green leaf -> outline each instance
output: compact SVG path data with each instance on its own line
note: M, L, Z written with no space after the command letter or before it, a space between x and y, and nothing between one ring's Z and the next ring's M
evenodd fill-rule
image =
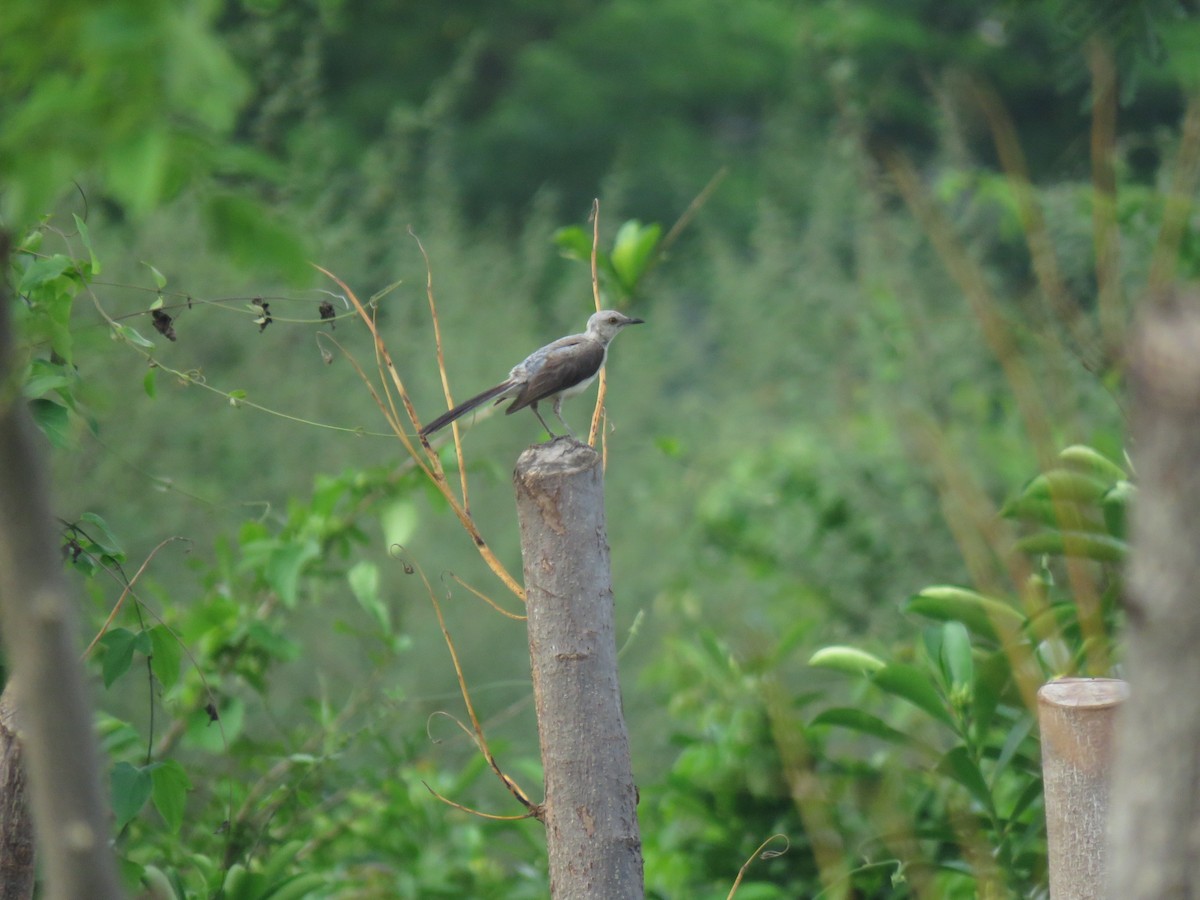
M1035 776L1013 803L1013 807L1009 814L1009 821L1015 821L1032 804L1043 798L1043 780Z
M1111 482L1098 478L1091 474L1075 471L1065 468L1058 468L1037 476L1022 490L1022 496L1059 501L1088 502L1096 502L1105 494Z
M165 625L157 625L149 631L152 647L151 666L155 677L162 686L164 690L168 690L178 682L180 674L183 650L178 638Z
M390 548L407 545L411 540L416 530L419 518L416 504L408 499L400 499L387 504L380 513L380 518L386 546Z
M810 666L832 669L850 674L872 674L885 668L887 664L881 659L865 651L850 646L830 646L817 650L809 660Z
M388 607L379 594L379 570L375 564L367 560L361 560L352 567L347 576L349 584L360 606L373 616L385 634L391 634L391 625Z
M968 631L961 622L945 622L942 627L942 638L940 650L940 661L953 695L966 696L974 682L974 668L971 643Z
M994 800L982 774L965 747L958 746L947 752L937 766L938 771L948 776L966 789L972 798L991 814L995 815Z
M611 256L612 267L626 293L631 293L645 273L656 249L661 232L661 227L655 223L644 227L636 220L629 220L622 224L618 231Z
M154 348L153 342L143 336L135 329L129 326L118 323L111 325L114 339L127 342L145 349L150 349Z
M190 780L182 766L174 760L166 760L151 767L152 797L155 807L172 833L178 833L182 824L188 792L192 786Z
M1071 445L1060 452L1059 456L1063 463L1070 468L1093 475L1105 481L1110 482L1125 480L1127 475L1123 468L1110 460L1091 447L1084 445Z
M142 265L146 266L151 272L157 290L162 291L168 283L166 278L155 266L143 261Z
M1010 762L1020 746L1033 729L1034 723L1034 716L1024 713L1014 727L1009 730L1004 743L993 767L993 781L997 781Z
M299 582L307 563L320 556L320 548L314 540L283 543L271 554L263 576L287 607L294 608L298 598Z
M558 229L553 236L553 242L564 256L586 262L590 262L592 243L592 237L579 226L569 226Z
M956 727L953 718L932 680L926 673L911 665L899 663L893 663L885 666L871 676L874 683L886 692L907 701L921 709L937 720L952 727Z
M1102 501L1102 506L1105 524L1111 536L1124 540L1127 534L1127 526L1128 510L1136 494L1136 488L1130 481L1122 480L1116 483L1105 495Z
M64 254L56 254L52 256L36 260L24 271L18 285L18 291L22 294L28 294L69 272L74 272L75 261Z
M110 686L131 667L135 651L148 655L153 648L147 632L133 632L127 629L118 627L108 630L101 639L101 644L105 649L102 666L102 677L106 688Z
M143 378L143 388L147 396L153 399L156 395L156 378L157 368L149 368Z
M1017 541L1017 548L1027 553L1057 555L1089 559L1105 562L1123 562L1128 553L1128 546L1125 541L1107 534L1075 531L1047 531L1028 536Z
M101 272L101 266L95 254L90 237L90 233L86 224L77 214L73 214L73 218L83 244L89 255L90 269L90 275L99 275Z
M142 809L151 796L153 788L151 772L146 768L138 768L126 762L119 762L113 768L110 780L113 812L116 820L116 827L118 831L124 828Z
M65 406L45 398L39 398L30 401L29 406L32 417L35 423L54 447L61 449L70 447L72 443L72 437L70 428L69 411Z
M45 359L34 359L30 365L29 373L22 386L22 394L28 398L36 398L51 391L58 391L72 387L76 380L75 374L65 366Z
M811 725L827 725L841 727L897 744L909 743L912 739L909 735L888 725L881 719L871 714L858 709L841 707L824 710L811 721Z
M123 559L125 555L122 546L107 524L105 520L96 513L88 511L80 514L79 521L88 525L87 534L92 541L104 553L114 558Z
M1024 615L1006 603L968 589L947 585L938 585L925 588L904 603L903 610L940 621L959 621L975 634L992 639L997 637L997 623L1006 632L1023 625L1025 621Z

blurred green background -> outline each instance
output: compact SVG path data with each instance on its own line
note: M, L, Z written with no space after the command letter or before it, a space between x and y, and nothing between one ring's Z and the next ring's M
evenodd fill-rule
M1058 554L1012 544L1022 525L1005 506L1067 446L1085 444L1125 468L1121 342L1136 305L1152 286L1195 277L1200 251L1194 216L1198 24L1190 1L927 2L923 0L584 0L378 4L363 0L16 3L0 24L0 216L19 246L11 267L26 303L29 373L59 372L29 394L70 412L50 457L65 539L84 544L90 640L132 574L154 553L135 589L147 612L122 611L95 657L109 766L130 766L148 787L113 781L126 875L182 898L240 891L253 898L311 882L314 897L545 897L541 825L477 820L434 800L422 782L467 805L510 816L521 812L447 717L465 717L453 669L417 565L436 591L493 752L535 799L540 781L524 628L492 612L447 573L516 608L389 430L351 360L376 378L370 338L315 262L376 303L379 329L424 421L444 409L418 236L428 256L449 377L459 400L493 383L535 346L582 327L593 306L588 265L561 252L560 228L583 228L598 197L602 252L628 220L680 227L633 285L604 279L605 301L648 320L613 345L609 370L606 495L625 701L641 798L650 896L725 897L740 867L772 833L789 835L790 851L750 868L738 897L1045 895L1044 846L1036 800L1012 801L1037 776L1036 733L1005 745L1014 721L1029 722L1015 672L963 682L976 707L956 695L951 631L933 633L905 601L932 583L970 586L1029 613L1030 584L1055 594L1061 635L1022 632L1048 674L1103 674ZM518 452L541 436L531 415L484 420L464 435L475 519L505 567L521 571L510 476ZM915 714L910 697L808 662L818 648L846 644L928 671L957 717L951 734ZM1115 560L1085 556L1087 583L1106 599L1103 660L1113 659ZM180 640L174 672L133 664L174 651L134 638L165 624ZM825 707L872 709L912 743L869 723L814 719ZM37 312L69 301L69 360ZM972 632L968 655L981 673L1004 639ZM951 751L960 746L988 783L982 795ZM579 432L591 405L577 398L564 413ZM176 340L155 331L153 307L171 316ZM39 276L39 262L96 259ZM1011 719L979 720L983 695ZM223 740L206 721L209 702L221 709Z

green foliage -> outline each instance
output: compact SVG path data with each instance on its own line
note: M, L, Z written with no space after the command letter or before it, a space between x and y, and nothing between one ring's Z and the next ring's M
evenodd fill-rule
M653 266L659 251L661 226L657 224L643 225L635 219L622 223L616 234L611 253L597 249L596 256L598 274L602 273L601 280L620 307L632 299L638 287ZM592 237L579 226L570 226L557 230L553 239L566 258L590 263L592 250Z
M77 179L89 173L100 177L105 193L134 212L144 214L199 174L208 174L221 152L211 139L229 129L248 86L212 31L210 7L124 0L99 6L85 2L65 2L51 11L42 4L17 0L7 5L0 32L0 107L9 110L0 140L0 219L20 227L36 221Z
M997 869L974 868L979 893L1000 889L1012 896L1030 896L1030 886L1046 883L1046 858L1034 692L1050 678L1105 666L1117 625L1114 598L1119 595L1121 554L1113 556L1110 549L1123 545L1124 531L1110 532L1103 511L1114 495L1129 497L1125 470L1088 446L1072 445L1059 454L1060 465L1031 480L1005 508L1007 516L1037 525L1039 541L1019 540L1019 551L1045 556L1022 599L1006 601L953 585L926 588L905 602L905 612L941 623L922 630L908 661L892 661L851 647L826 647L814 653L809 664L866 679L875 689L923 713L923 720L893 727L882 716L857 708L830 708L815 716L809 727L830 725L888 745L888 757L907 749L927 759L932 776L944 779L939 805L924 808L915 826L920 833L936 835L941 846L938 862L966 868L978 852L968 835L981 834ZM1095 565L1100 581L1082 581L1078 570L1067 580L1054 557L1080 557ZM1102 608L1094 608L1096 585L1103 587ZM1097 531L1082 533L1077 529L1085 522ZM893 708L892 714L903 720L910 718ZM961 858L952 863L957 845ZM1121 528L1119 518L1106 519Z

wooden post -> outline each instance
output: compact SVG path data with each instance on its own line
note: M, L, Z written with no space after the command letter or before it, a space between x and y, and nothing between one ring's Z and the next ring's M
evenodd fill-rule
M1113 732L1117 709L1128 695L1127 683L1114 679L1063 678L1046 684L1038 692L1039 721L1041 733L1045 807L1047 825L1051 900L1093 900L1105 896L1106 858L1106 831Z
M555 900L640 900L644 894L642 857L628 739L622 711L617 671L610 565L603 502L603 478L599 455L588 446L567 438L528 448L519 458L514 476L522 547L533 683L545 781L545 799L542 818L546 827L551 897Z

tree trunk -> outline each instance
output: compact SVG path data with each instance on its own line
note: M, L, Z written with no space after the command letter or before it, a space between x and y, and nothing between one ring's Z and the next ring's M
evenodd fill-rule
M35 879L33 825L27 804L25 775L21 757L21 747L11 691L6 689L0 696L0 900L31 900Z
M567 438L528 448L519 458L514 476L523 555L532 673L545 782L544 822L546 826L552 897L556 900L633 900L644 897L641 845L636 812L637 799L618 683L609 552L606 537L601 460L593 449Z
M67 589L39 457L38 438L21 392L19 367L14 359L6 234L0 233L0 622L17 712L31 798L38 852L44 866L46 900L107 900L121 896L109 843L109 826L102 797L92 717L80 657L72 598Z
M1140 488L1132 514L1132 555L1128 579L1126 675L1132 691L1119 716L1110 824L1110 897L1125 900L1200 897L1200 294L1179 292L1156 302L1147 312L1132 346L1132 451Z

